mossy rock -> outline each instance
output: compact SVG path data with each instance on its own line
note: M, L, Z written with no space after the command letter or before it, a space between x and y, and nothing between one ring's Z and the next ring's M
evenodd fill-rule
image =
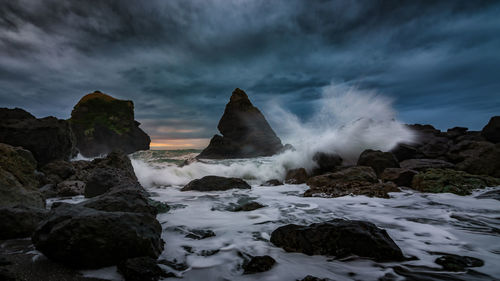
M477 175L472 175L462 171L447 169L430 169L423 173L420 173L414 176L412 184L412 188L422 192L439 193L453 193L459 195L470 195L472 190L483 188L489 186L495 186L500 185L500 179L487 176Z

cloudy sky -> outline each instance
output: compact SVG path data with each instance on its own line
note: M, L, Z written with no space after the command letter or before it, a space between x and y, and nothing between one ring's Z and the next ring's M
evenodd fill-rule
M277 101L304 120L311 115L324 87L331 84L375 91L392 99L402 121L409 123L430 123L441 129L460 125L480 130L491 116L500 114L500 1L492 1L367 1L223 0L129 1L0 0L0 107L22 107L39 117L51 115L61 118L69 118L73 106L85 93L100 90L115 97L134 100L136 118L155 143L172 147L202 147L215 132L218 120L233 89L237 87L244 89L255 104L265 110L268 101Z

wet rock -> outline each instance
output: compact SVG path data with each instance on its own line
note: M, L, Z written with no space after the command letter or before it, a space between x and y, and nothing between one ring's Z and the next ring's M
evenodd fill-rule
M406 144L403 143L399 144L394 148L390 151L396 158L399 162L409 159L414 159L415 157L416 159L419 154L419 152L417 148L409 144Z
M156 260L150 257L139 257L135 258L128 259L118 264L118 271L122 274L126 281L156 281L162 278L175 277L174 273L168 273L159 267Z
M398 168L400 167L397 159L392 153L388 152L383 152L381 151L368 149L362 152L357 162L357 166L367 166L372 167L377 175L380 176L384 170L384 169L389 168Z
M299 168L297 169L293 169L288 171L286 175L285 182L285 183L290 184L302 184L306 182L308 178L308 176L307 171L303 168Z
M309 255L327 255L341 258L352 255L356 255L362 257L371 258L377 261L402 261L404 257L400 249L389 236L386 231L377 227L373 223L362 221L336 219L326 222L312 224L308 226L304 226L292 224L280 227L271 233L271 242L275 245L289 252L300 252Z
M134 180L127 176L127 173L120 169L114 168L99 168L93 170L90 175L88 181L86 185L84 194L86 198L91 198L105 193L113 189L117 189L128 188L132 186L136 186L139 190L141 188L138 183Z
M174 259L173 261L165 260L167 259L163 259L158 261L158 264L162 264L167 266L177 271L184 271L188 269L189 267L186 263L180 262Z
M447 157L456 163L456 168L472 174L489 175L495 177L500 177L500 143L495 145L489 142L481 141L462 141L451 148Z
M167 203L154 200L147 198L147 200L149 204L150 205L156 209L157 214L167 213L170 209L170 207Z
M47 220L43 221L31 238L37 249L51 259L75 268L98 268L113 265L123 260L136 257L147 256L153 258L157 258L163 250L163 242L161 238L161 227L157 220L149 214L124 212L107 212L84 207L80 205L73 205L64 203L52 209Z
M498 190L494 190L488 191L477 196L476 197L476 198L481 199L490 199L499 200L500 202L500 189L496 189Z
M86 185L84 182L80 181L62 181L56 185L56 192L57 196L72 196L83 195L85 190Z
M342 159L339 155L332 153L331 153L318 152L314 154L313 159L317 166L312 172L314 175L318 175L323 174L328 172L332 172L336 169L335 168L341 165L343 160Z
M401 168L386 168L380 177L384 182L390 181L394 183L398 186L400 186L411 187L413 178L418 172L414 170L412 170Z
M14 109L0 108L0 143L5 143L14 146L20 146L32 152L39 165L43 165L55 160L67 160L76 155L75 142L75 137L71 129L68 121L58 119L54 117L49 117L38 119L27 112L18 108Z
M482 129L481 133L484 138L489 141L493 143L499 143L500 141L500 116L493 116L489 121L487 125Z
M353 167L349 167L334 173L330 173L310 178L306 184L311 188L305 192L304 196L309 197L313 196L324 197L339 197L349 195L363 195L371 197L376 197L389 198L388 192L395 192L399 191L395 184L389 182L387 183L379 183L376 175L374 171L371 167L357 166Z
M302 281L333 281L333 279L325 278L320 278L310 275L308 275L301 280Z
M150 199L147 198L147 195L136 189L126 188L124 189L112 191L97 197L93 198L78 204L85 207L108 212L121 212L142 213L149 214L153 216L157 215L158 211L156 207L150 204Z
M422 192L441 193L453 193L459 195L469 195L472 190L482 188L489 186L495 186L500 185L500 179L487 176L472 175L465 172L448 169L430 169L425 172L420 173L414 176L412 184L412 188Z
M280 181L276 179L272 179L267 181L260 185L263 186L278 186L283 185L283 182Z
M0 208L0 240L4 240L8 239L30 237L37 227L42 220L46 218L48 211L44 209L38 208L33 208L20 205L13 207L4 207Z
M188 234L184 236L187 238L198 240L206 239L207 238L216 236L216 234L211 230L191 229L193 230L187 230Z
M235 212L244 211L252 211L257 209L266 207L266 206L261 204L257 202L251 202L244 204L235 208L234 210Z
M251 274L255 273L264 272L270 270L276 262L273 258L267 255L263 256L255 256L253 257L248 261L243 264L244 274Z
M30 151L18 147L14 147L9 145L0 143L0 206L5 207L12 207L21 204L32 207L43 208L45 207L45 199L42 194L38 189L38 184L39 184L35 170L37 166L37 163Z
M71 162L62 160L57 160L47 164L40 169L45 175L45 183L47 184L51 183L52 184L58 184L58 183L68 179L76 173L75 169Z
M443 160L435 159L410 159L400 162L401 169L402 168L409 170L414 170L419 172L434 168L445 169L453 169L455 166L451 163Z
M140 123L134 120L134 106L132 101L116 99L98 91L84 96L75 106L72 112L70 121L72 129L75 133L77 146L81 154L87 157L93 157L109 153L115 149L119 149L123 151L127 154L140 150L145 150L149 149L150 137L143 131L139 127Z
M192 191L190 190L199 191L222 191L232 189L250 189L251 187L244 180L237 178L230 178L215 176L206 176L202 178L194 180L190 182L180 190L183 191Z
M484 265L484 263L482 260L472 257L466 256L462 256L451 254L444 254L444 255L436 259L434 263L441 265L444 270L451 271L463 271L469 267L480 267Z
M218 159L239 158L245 158L265 156L270 156L279 153L283 148L281 141L272 129L260 111L252 104L243 90L237 88L233 92L229 102L226 106L224 113L218 124L218 129L223 136L216 135L211 139L210 144L196 158Z

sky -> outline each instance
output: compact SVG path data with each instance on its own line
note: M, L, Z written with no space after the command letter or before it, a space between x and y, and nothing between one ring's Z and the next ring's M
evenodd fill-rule
M407 123L427 123L443 130L457 125L480 131L492 115L500 115L500 1L400 1L254 0L138 1L0 0L0 107L21 107L38 117L53 116L68 119L73 107L84 94L99 90L120 99L134 100L136 118L152 139L154 148L202 148L217 131L216 126L235 87L245 90L254 104L266 114L266 106L271 102L277 102L304 120L312 114L324 88L330 85L373 91L392 99L400 121ZM279 136L280 128L271 123Z

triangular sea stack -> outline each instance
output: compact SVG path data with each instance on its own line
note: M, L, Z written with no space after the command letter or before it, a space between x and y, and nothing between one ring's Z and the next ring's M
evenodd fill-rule
M223 136L216 135L211 139L210 143L198 156L198 158L213 159L244 158L248 158L264 156L270 156L280 152L283 148L281 141L272 129L259 109L252 104L243 90L237 88L233 92L229 102L226 106L224 113L218 124L218 129Z

